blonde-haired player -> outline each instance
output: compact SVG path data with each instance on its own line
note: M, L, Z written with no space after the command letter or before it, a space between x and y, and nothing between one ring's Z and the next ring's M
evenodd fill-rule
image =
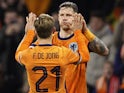
M25 65L26 70L27 72L29 85L30 87L30 92L28 93L45 93L43 92L52 93L66 93L65 86L65 73L67 68L66 66L70 64L77 64L81 61L77 61L79 60L79 56L80 55L76 54L69 49L64 47L60 47L52 45L52 33L54 30L54 21L52 17L46 14L41 14L36 20L35 17L36 17L34 14L30 13L29 16L29 18L27 18L26 31L25 35L23 39L18 47L17 51L15 56L17 61L24 65ZM30 45L32 42L33 38L35 35L36 33L37 35L37 41L38 43ZM33 22L35 27L34 29L33 24ZM34 31L36 28L36 32Z

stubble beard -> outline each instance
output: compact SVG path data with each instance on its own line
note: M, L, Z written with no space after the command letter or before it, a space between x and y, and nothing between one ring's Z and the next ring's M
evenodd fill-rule
M70 26L68 25L64 25L62 26L61 26L64 31L69 31L70 30Z

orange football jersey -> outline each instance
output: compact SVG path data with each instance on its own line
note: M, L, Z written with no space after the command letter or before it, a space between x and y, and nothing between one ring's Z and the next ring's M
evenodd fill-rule
M75 33L70 36L71 37L66 38L62 38L59 36L59 32L55 32L53 36L53 44L56 45L60 46L64 46L73 50L74 51L79 51L80 55L81 53L82 59L83 64L75 65L72 64L68 66L68 70L66 72L66 84L67 92L70 93L87 93L86 77L85 73L86 71L86 63L88 62L89 58L89 51L87 45L88 47L88 41L85 36L84 36L80 30L78 30L74 32Z
M67 67L66 67L67 65L75 62L79 60L79 56L75 55L76 54L69 49L64 47L52 46L48 44L43 45L39 44L39 45L32 44L32 45L30 48L28 44L32 42L27 40L33 40L33 35L31 35L35 33L30 32L23 40L20 44L20 45L17 50L16 55L16 60L22 62L20 63L24 64L27 72L29 85L30 87L30 92L28 93L47 93L45 92L52 93L66 93L65 86L65 74ZM28 38L29 37L31 38Z

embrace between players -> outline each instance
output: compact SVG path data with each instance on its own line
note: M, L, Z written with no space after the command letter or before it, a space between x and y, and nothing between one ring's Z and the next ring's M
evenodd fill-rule
M26 19L27 23L25 27L25 35L18 47L15 56L16 60L25 66L27 72L30 89L29 93L87 93L86 76L85 77L86 71L86 65L89 60L90 57L89 52L93 52L97 53L101 55L108 55L109 50L103 42L93 34L90 32L83 17L79 12L78 14L78 8L76 4L72 2L65 2L60 5L58 14L58 18L60 27L60 31L55 31L54 22L53 18L50 16L46 14L40 14L37 18L35 14L31 13L29 15ZM37 39L34 43L33 40L36 35Z

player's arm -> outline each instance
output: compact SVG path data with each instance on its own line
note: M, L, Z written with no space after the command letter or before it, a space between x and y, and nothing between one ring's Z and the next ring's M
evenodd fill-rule
M82 62L82 58L78 52L74 52L70 49L65 49L65 54L66 52L65 57L67 58L68 62L67 64L76 64L76 65L81 63Z
M74 28L77 30L78 29L82 30L82 32L89 41L89 46L88 47L90 51L97 53L101 55L108 55L109 54L109 50L105 44L104 44L102 40L101 40L92 33L90 32L83 17L81 14L75 14L74 17L75 21L74 24Z
M35 15L31 13L29 14L29 18L27 18L27 23L25 27L25 34L23 38L16 51L15 56L16 59L19 63L20 61L21 55L20 55L22 51L28 48L29 48L29 47L32 42L35 35L34 28L33 23L34 25ZM33 30L30 30L31 29Z
M109 54L109 50L103 41L101 40L92 33L91 34L90 29L89 31L88 29L83 32L83 33L89 41L88 47L91 52L93 52L97 53L101 55L108 55Z
M82 57L78 52L77 56L79 57L78 61L73 62L72 64L78 65L79 64L83 63L82 58Z

